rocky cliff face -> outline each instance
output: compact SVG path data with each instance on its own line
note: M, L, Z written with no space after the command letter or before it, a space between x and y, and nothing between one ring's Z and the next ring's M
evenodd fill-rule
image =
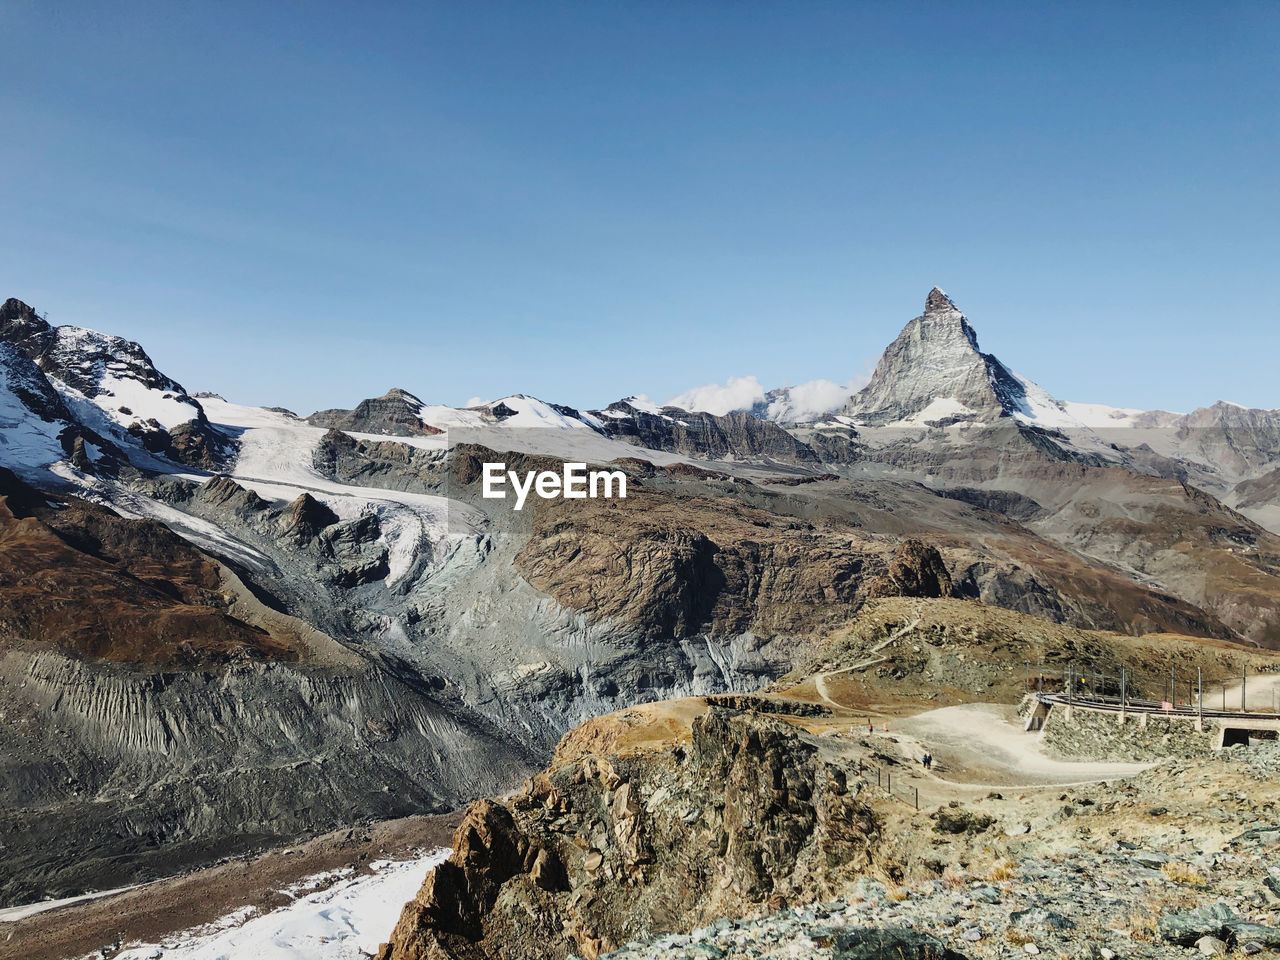
M224 463L234 452L234 441L211 426L201 406L180 384L160 372L140 344L77 326L51 326L28 305L11 297L0 308L0 340L31 360L59 392L66 418L75 422L80 433L101 443L100 437L112 437L126 448L135 443L151 454L160 454L183 464L210 469Z
M817 749L800 731L775 717L714 706L694 721L688 743L634 756L603 756L579 750L579 739L566 739L551 769L533 779L520 794L505 802L483 801L471 806L455 837L452 857L429 877L418 897L406 907L381 960L558 960L573 954L592 960L629 939L683 929L756 906L822 897L868 868L879 831L878 821L861 797L862 784L852 766L819 762Z
M604 410L591 412L601 425L600 429L608 436L651 449L671 452L686 456L714 459L770 459L791 463L818 463L818 458L814 451L776 424L755 417L747 413L735 413L719 416L703 412L691 412L672 407L656 413L642 410L623 399Z
M1011 373L998 359L979 350L977 336L969 322L945 293L935 287L928 293L924 314L910 321L882 356L869 384L849 401L842 413L862 423L880 425L916 419L927 423L988 422L1024 410L1027 405L1027 384Z
M762 636L804 634L849 617L874 589L894 592L901 586L925 590L951 589L950 579L935 549L925 560L928 568L909 584L892 579L886 543L858 537L850 530L780 519L736 501L679 498L639 489L624 501L548 502L539 507L532 534L516 563L529 582L566 606L596 618L607 618L637 625L649 636L689 637L701 633L724 637L747 632ZM896 567L901 573L912 561L900 557Z
M426 436L440 434L441 430L423 421L420 414L425 403L405 390L393 388L381 397L364 400L351 410L334 409L318 411L306 419L314 425L352 432L397 436Z

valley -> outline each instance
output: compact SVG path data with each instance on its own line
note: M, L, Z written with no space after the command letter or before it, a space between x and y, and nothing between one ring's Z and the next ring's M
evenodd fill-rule
M342 832L467 812L450 856L401 918L385 958L468 958L602 955L627 943L841 897L877 877L876 918L920 886L968 875L1020 857L1069 856L1066 821L1050 821L1065 789L1116 811L1155 781L1185 786L1211 774L1244 783L1270 754L1138 759L1065 754L1016 725L1030 664L1125 671L1136 685L1199 670L1224 686L1243 671L1265 671L1250 704L1264 710L1280 644L1280 537L1272 479L1280 464L1280 413L1221 404L1185 415L1063 402L980 349L974 326L937 287L887 350L865 388L817 411L812 396L775 391L766 407L711 413L629 397L593 411L517 394L460 409L425 402L405 389L306 416L188 391L158 370L142 346L80 327L53 327L21 300L0 306L0 641L2 910L117 888L201 889L230 864L278 863L279 851ZM223 916L227 898L135 924L128 893L0 923L0 935L30 952L45 932L114 923L141 945ZM939 845L919 839L955 803L1000 823ZM612 477L623 496L547 497L532 478ZM521 503L493 498L486 463L530 480ZM248 870L255 908L269 913L284 873ZM869 779L889 774L914 805ZM1247 830L1254 799L1230 823ZM1117 857L1096 843L1079 857Z

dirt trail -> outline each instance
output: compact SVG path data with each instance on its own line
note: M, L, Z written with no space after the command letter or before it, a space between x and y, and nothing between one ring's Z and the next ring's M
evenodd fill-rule
M1024 731L1014 706L976 703L941 708L895 722L893 736L897 738L904 754L917 762L924 752L931 752L935 759L936 779L950 781L960 785L1032 787L1057 786L1129 777L1148 769L1152 764L1134 763L1061 761L1045 755L1040 749L1038 735Z

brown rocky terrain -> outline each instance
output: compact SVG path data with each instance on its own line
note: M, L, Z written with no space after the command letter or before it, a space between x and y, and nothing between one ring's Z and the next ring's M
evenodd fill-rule
M887 574L892 545L826 525L779 518L731 499L674 498L642 489L630 494L626 501L550 501L539 505L530 539L518 557L517 566L532 585L556 598L560 603L594 618L609 618L639 625L651 634L685 636L705 631L714 634L799 634L843 618L869 595L874 581Z
M305 652L290 642L234 617L228 611L234 599L223 592L224 577L219 564L155 521L123 519L109 510L72 498L52 498L32 490L7 471L0 469L0 641L8 646L48 647L71 654L100 660L189 669L231 660L296 660Z
M869 868L880 825L857 789L855 768L818 763L818 750L780 720L716 706L694 721L688 743L649 757L579 755L568 740L547 772L538 776L510 801L473 803L455 836L453 856L430 876L417 900L408 906L383 957L429 960L440 958L561 958L573 953L592 959L641 933L685 927L742 911L744 904L816 899Z
M1169 635L1130 636L1079 630L969 602L899 597L871 602L857 620L814 649L814 663L762 695L697 698L637 707L585 723L564 737L550 766L513 796L472 804L453 840L453 854L406 907L380 960L481 960L602 956L755 958L767 956L864 957L995 957L1030 944L1075 955L1154 957L1208 934L1262 949L1280 944L1262 865L1240 871L1256 841L1245 832L1275 801L1273 790L1239 795L1280 757L1224 767L1224 758L1177 761L1130 782L1144 767L1038 759L1023 769L980 741L953 748L944 730L983 713L930 723L929 699L1016 702L1026 689L1023 659L1062 664L1076 659L1133 669L1140 683L1170 668L1236 671L1277 667L1276 656L1232 644ZM1209 790L1249 801L1216 818L1201 817ZM1078 886L1085 871L1114 893L1095 904ZM935 740L941 761L925 773L916 759ZM1195 912L1221 899L1228 911L1205 919ZM1057 733L1058 744L1091 742Z

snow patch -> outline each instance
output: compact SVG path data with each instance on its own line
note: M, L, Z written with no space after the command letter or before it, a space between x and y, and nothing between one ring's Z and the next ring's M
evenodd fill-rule
M282 892L297 898L291 903L266 915L243 908L208 926L176 934L157 943L132 945L117 957L135 960L361 960L373 954L393 929L405 903L414 898L430 870L447 858L449 850L438 850L420 859L400 862L377 861L370 865L372 873L356 877L351 870L308 877Z
M955 398L947 397L934 399L926 407L910 417L901 420L889 425L898 427L909 426L925 426L931 423L949 418L960 417L972 417L976 415L973 410Z
M523 395L514 395L494 402L491 407L503 405L516 412L513 416L504 418L499 422L503 428L526 429L537 428L576 429L592 429L589 425L581 420L562 413L544 401Z

